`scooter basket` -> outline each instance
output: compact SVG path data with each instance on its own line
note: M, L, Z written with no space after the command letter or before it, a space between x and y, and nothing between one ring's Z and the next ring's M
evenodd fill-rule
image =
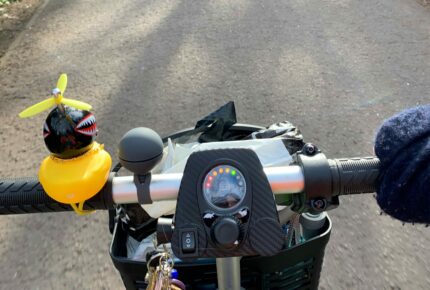
M276 255L269 257L262 257L258 256L248 257L241 258L241 286L248 290L271 289L317 289L326 245L328 243L331 231L331 220L327 217L325 225L321 230L321 234L301 244L285 249ZM137 261L127 258L127 251L126 246L127 234L118 223L113 234L113 239L110 250L110 254L113 262L116 268L119 272L126 288L130 290L146 289L145 277L147 270L147 266L145 262ZM217 289L216 263L214 259L206 259L199 259L193 263L187 263L175 260L175 268L178 271L180 280L186 284L188 290L202 290Z

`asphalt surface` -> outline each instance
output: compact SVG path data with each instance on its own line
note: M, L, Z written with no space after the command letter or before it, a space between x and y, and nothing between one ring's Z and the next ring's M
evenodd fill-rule
M201 117L230 100L235 100L239 122L267 125L277 121L289 120L301 128L306 140L316 143L331 157L344 157L368 155L372 153L373 138L381 121L401 109L430 102L430 11L412 0L351 1L347 0L315 1L117 1L48 1L39 8L35 16L0 61L0 177L34 176L43 157L47 155L42 136L43 114L28 120L21 120L16 116L21 110L48 96L61 72L68 72L69 84L66 96L88 102L93 105L100 132L98 138L114 156L118 139L129 129L139 126L151 127L162 135L194 124ZM108 256L109 238L106 213L100 212L88 217L77 217L69 213L0 217L0 289L121 289L122 283ZM330 213L334 224L331 239L327 247L320 285L322 289L430 289L430 230L420 225L404 225L386 216L381 216L372 196L342 197L340 208Z

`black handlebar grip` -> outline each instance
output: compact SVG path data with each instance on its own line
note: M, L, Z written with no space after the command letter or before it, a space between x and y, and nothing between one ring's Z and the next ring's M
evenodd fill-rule
M376 191L376 187L379 175L380 162L378 158L374 157L364 157L362 158L353 158L333 159L329 159L329 163L332 174L332 189L333 195L344 195L366 193L371 193Z
M16 179L10 179L0 180L0 214L22 214L33 213L70 211L73 209L70 205L57 202L51 198L46 194L37 178L18 178ZM102 190L84 204L84 209L90 210L95 209L109 209L113 208L113 203L111 191L111 181L112 177L111 176Z

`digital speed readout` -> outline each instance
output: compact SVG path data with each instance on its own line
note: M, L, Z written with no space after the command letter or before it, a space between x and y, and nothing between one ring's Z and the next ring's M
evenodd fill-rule
M228 165L219 165L210 170L205 177L203 185L203 192L205 200L212 206L221 209L229 209L234 207L242 201L246 192L246 182L242 173L235 167Z

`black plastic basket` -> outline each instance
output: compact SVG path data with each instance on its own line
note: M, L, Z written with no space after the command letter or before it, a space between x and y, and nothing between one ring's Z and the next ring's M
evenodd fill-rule
M267 257L254 256L241 258L241 286L248 290L267 289L317 289L326 245L328 243L331 231L331 220L327 217L325 225L321 230L321 234L303 243L284 250L275 256ZM113 239L110 250L110 254L113 262L116 268L120 273L126 289L146 289L145 277L147 270L146 263L142 261L137 261L127 258L127 251L126 246L127 234L118 223L113 234ZM217 280L215 259L199 259L193 263L187 263L180 261L176 261L175 267L178 271L180 280L184 282L189 290L197 290L216 289Z
M254 256L241 258L241 286L248 290L267 289L317 289L326 245L328 243L331 231L331 220L327 217L325 224L319 235L305 242L283 250L275 256L267 257ZM120 274L126 289L146 289L145 277L147 270L146 262L133 260L127 257L127 232L123 230L121 220L118 220L113 231L113 236L110 253L114 265ZM187 263L179 260L175 262L175 267L178 271L179 279L184 282L189 290L217 289L216 260L205 258L191 263ZM238 124L230 128L231 134L237 140L263 128L257 126ZM168 138L175 139L182 138L194 129L187 129L162 139L165 143ZM151 223L152 229L148 229L148 232L155 231L155 224Z

